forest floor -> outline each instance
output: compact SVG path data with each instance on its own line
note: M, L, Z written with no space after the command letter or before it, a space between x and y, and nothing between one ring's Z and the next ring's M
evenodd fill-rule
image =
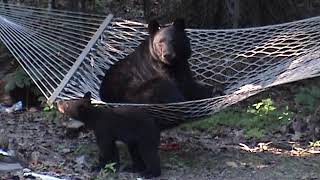
M198 128L198 124L189 123L162 133L161 142L172 146L164 146L160 148L162 175L159 179L200 179L255 179L320 179L320 157L317 150L309 147L309 140L303 139L293 141L294 134L290 134L289 129L290 123L275 129L258 138L247 138L243 129L221 125L209 129ZM50 174L55 177L70 179L137 179L140 175L126 172L114 173L109 168L99 173L91 171L92 166L97 162L97 149L94 136L91 131L81 131L78 137L71 138L66 135L66 129L64 125L67 119L55 111L49 112L38 111L37 112L0 113L0 139L9 139L9 149L14 150L16 157L26 163L27 168L36 173ZM241 107L268 94L276 92L276 97L288 97L288 91L277 88L240 103ZM0 174L0 179L28 179L22 177L22 170ZM126 148L120 144L121 154L121 161L125 164L130 162Z

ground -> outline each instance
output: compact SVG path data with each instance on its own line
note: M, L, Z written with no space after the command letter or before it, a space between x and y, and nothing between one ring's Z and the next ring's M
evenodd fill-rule
M214 128L205 129L192 127L198 125L191 125L187 124L177 128L163 132L161 139L162 143L177 145L178 146L162 146L160 153L161 157L162 175L159 179L264 179L320 179L320 156L316 154L319 151L310 151L307 140L299 143L295 143L290 140L291 135L286 132L275 131L268 133L263 138L246 138L243 129L230 127L224 125ZM57 177L70 177L73 179L110 179L134 179L139 178L137 174L124 173L114 174L108 169L101 171L97 178L98 172L91 172L91 165L95 163L97 158L97 150L94 137L92 133L87 131L82 132L78 138L67 138L64 125L66 121L65 118L53 112L49 113L43 112L21 112L19 113L0 113L0 127L1 136L7 136L10 141L9 148L15 150L17 156L29 164L28 168L38 173L48 173ZM129 158L124 147L121 143L122 160L129 163ZM2 180L15 174L19 176L19 172L1 173ZM251 102L249 101L241 103L244 104ZM277 90L271 93L279 93Z

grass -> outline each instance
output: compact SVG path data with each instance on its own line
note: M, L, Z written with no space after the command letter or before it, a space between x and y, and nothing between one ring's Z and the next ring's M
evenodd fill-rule
M269 132L271 133L284 125L288 124L295 114L292 112L298 112L306 117L315 112L320 105L320 78L316 78L312 79L307 79L296 83L284 85L285 88L275 88L261 96L261 99L247 107L231 107L219 112L208 118L191 123L186 124L181 127L185 128L189 128L204 131L209 131L220 126L225 126L243 129L246 137L250 138L253 137L260 138L264 136ZM291 98L284 98L279 96L293 97ZM269 96L273 96L273 98L264 98ZM305 119L301 120L305 122Z
M208 118L198 121L184 125L183 128L200 130L203 131L209 131L216 128L220 126L225 126L244 129L245 136L248 138L260 138L266 135L267 132L273 131L279 128L290 121L293 114L289 109L288 106L282 107L277 107L274 103L272 99L268 98L260 101L246 108L227 108L226 110L219 112Z

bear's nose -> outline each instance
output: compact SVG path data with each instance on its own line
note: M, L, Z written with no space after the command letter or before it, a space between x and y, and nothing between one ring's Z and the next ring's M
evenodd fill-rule
M170 54L164 54L163 56L165 59L169 59L170 58Z
M174 55L169 53L163 55L164 59L169 60L174 59Z

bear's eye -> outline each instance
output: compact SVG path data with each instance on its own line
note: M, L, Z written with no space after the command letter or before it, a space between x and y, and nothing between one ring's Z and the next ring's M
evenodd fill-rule
M164 43L165 41L165 39L161 39L160 38L159 43Z

